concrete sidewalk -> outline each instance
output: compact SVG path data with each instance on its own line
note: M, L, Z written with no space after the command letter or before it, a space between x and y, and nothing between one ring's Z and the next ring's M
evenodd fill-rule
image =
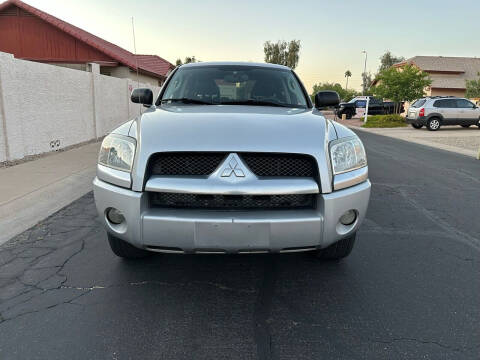
M63 152L53 153L41 158L10 167L0 169L0 245L20 233L92 190L92 181L95 175L98 152L101 143L95 142Z

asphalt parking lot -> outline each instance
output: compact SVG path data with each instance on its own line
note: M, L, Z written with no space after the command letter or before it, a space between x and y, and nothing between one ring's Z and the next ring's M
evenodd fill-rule
M227 256L199 256L159 255L137 262L126 262L114 256L108 247L105 233L98 223L91 193L87 195L0 247L0 359L405 359L479 359L480 352L480 161L469 157L369 133L359 132L367 148L371 181L373 185L369 212L352 255L340 263L320 262L308 254Z

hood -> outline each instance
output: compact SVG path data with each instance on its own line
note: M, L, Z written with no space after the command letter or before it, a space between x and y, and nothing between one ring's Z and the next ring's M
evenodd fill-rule
M136 123L137 153L133 176L133 187L140 191L143 184L145 171L150 155L157 152L180 151L260 152L277 152L309 154L316 157L320 172L330 173L326 166L326 151L328 142L337 138L337 134L331 122L325 119L317 109L296 109L276 107L220 105L182 105L178 106L168 105L152 109L144 113ZM135 127L135 123L130 131Z

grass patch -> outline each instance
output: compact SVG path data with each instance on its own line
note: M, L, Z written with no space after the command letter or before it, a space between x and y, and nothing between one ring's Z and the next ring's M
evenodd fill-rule
M385 128L404 127L408 126L405 119L399 115L395 114L390 114L388 115L369 115L367 119L367 123L362 125L362 127L369 128Z

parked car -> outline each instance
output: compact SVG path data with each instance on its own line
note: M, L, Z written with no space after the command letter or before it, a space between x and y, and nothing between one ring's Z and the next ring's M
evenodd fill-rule
M341 118L344 113L347 119L351 119L357 113L357 109L362 109L366 108L367 98L369 98L369 103L368 114L373 115L392 114L396 112L396 102L385 102L379 99L372 96L357 96L348 102L344 102L340 103L336 110L336 115ZM399 106L401 106L400 112L403 112L403 103Z
M314 251L321 258L338 259L347 256L353 248L357 231L366 214L370 192L366 154L361 140L349 129L324 117L319 109L340 103L337 92L327 91L316 93L314 107L304 87L292 70L281 65L242 63L202 63L183 65L174 70L167 80L154 104L152 91L148 89L135 89L130 99L149 108L141 116L120 126L104 139L100 151L94 187L95 202L101 220L106 229L111 248L116 255L126 258L142 257L152 252L181 253L246 253Z
M476 124L480 129L480 108L476 105L467 99L450 96L441 97L440 95L435 97L427 97L416 100L410 107L407 113L406 121L411 124L414 128L419 129L425 125L429 130L434 131L438 130L442 125L460 125L466 128Z

